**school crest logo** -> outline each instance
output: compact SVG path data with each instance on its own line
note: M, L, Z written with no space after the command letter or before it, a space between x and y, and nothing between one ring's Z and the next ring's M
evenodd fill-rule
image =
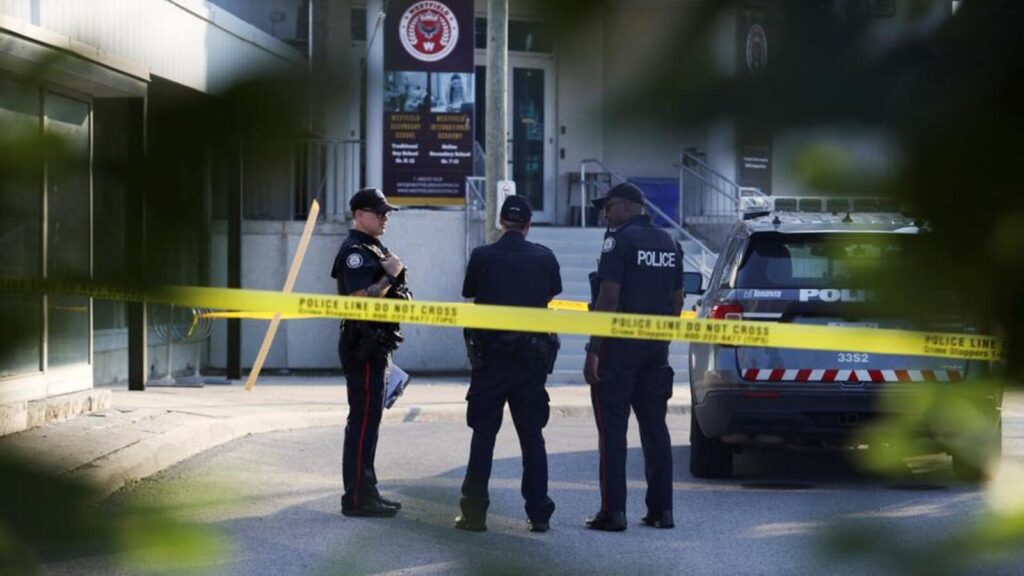
M425 0L412 4L403 14L399 23L399 33L402 45L408 53L417 59L426 62L436 62L448 56L456 46L459 36L459 26L456 17L444 3L432 0Z
M766 30L759 24L754 24L748 31L745 48L745 58L748 71L751 75L759 75L767 68L769 55L768 50L768 40Z
M360 268L363 264L364 261L362 256L358 253L351 253L347 258L346 263L349 268L356 269Z

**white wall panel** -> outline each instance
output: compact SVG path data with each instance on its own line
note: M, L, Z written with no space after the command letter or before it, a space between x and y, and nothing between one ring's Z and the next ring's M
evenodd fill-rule
M218 7L201 0L37 0L41 27L94 47L101 51L145 65L151 73L200 91L215 93L241 79L260 73L270 73L306 66L300 52ZM10 15L23 18L31 15L31 3L24 0L0 0L0 8Z

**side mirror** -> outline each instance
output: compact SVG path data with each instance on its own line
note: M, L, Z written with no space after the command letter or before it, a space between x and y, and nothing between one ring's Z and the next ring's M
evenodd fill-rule
M686 295L701 295L705 293L703 286L703 275L697 272L683 272L683 290Z

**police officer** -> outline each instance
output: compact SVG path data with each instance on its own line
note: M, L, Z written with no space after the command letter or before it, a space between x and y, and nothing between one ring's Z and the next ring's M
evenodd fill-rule
M665 420L668 400L672 394L673 372L668 363L669 342L592 337L587 346L584 376L591 389L591 396L599 435L601 510L586 522L587 528L617 532L626 529L626 436L630 407L637 417L645 463L647 514L641 519L644 524L660 528L673 528L671 440ZM683 303L682 280L682 252L678 244L664 231L654 226L644 211L644 196L640 189L628 182L611 188L605 196L594 201L595 208L604 211L609 227L605 237L593 288L596 293L594 308L599 311L679 316Z
M549 419L549 397L544 387L558 348L556 335L484 330L466 330L467 350L472 364L471 381L467 399L467 423L473 432L470 455L462 490L461 515L456 518L455 528L479 533L486 530L486 514L489 504L488 486L496 436L501 426L505 404L509 405L522 450L523 470L521 488L530 531L547 532L555 505L548 495L547 485L548 475L546 450L542 430ZM531 204L524 196L509 196L503 204L499 215L503 234L497 242L475 249L469 259L462 295L483 304L546 308L551 299L562 291L559 264L549 248L526 240L532 216Z
M346 376L349 410L343 450L343 471L344 493L341 500L342 512L345 516L393 517L402 504L383 498L378 491L374 462L382 413L387 371L391 355L401 340L397 325L365 322L344 321L339 342L339 357ZM358 191L350 200L353 224L336 257L331 276L336 279L339 294L366 297L410 297L404 282L405 269L400 259L381 244L379 237L385 233L389 212L398 208L388 203L381 190L369 188Z

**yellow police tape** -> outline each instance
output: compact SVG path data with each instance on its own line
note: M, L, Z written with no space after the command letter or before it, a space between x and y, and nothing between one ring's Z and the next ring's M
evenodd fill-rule
M204 312L199 314L199 318L226 319L252 319L269 320L273 318L275 314L274 312L249 312L225 311L223 312ZM585 302L566 300L553 300L549 303L548 308L554 310L588 311L590 306ZM308 319L318 318L321 316L306 314L282 314L281 319L285 320ZM691 310L686 310L681 313L681 317L687 319L695 318L695 312Z
M104 299L259 313L281 313L283 317L310 316L380 322L411 323L441 326L590 335L606 337L684 341L697 343L929 356L989 361L1002 359L1003 343L999 338L973 334L937 333L854 327L835 327L744 321L693 319L660 316L437 302L410 301L315 294L288 294L270 291L174 286L135 288L113 287L87 282L0 278L0 292L58 293Z

